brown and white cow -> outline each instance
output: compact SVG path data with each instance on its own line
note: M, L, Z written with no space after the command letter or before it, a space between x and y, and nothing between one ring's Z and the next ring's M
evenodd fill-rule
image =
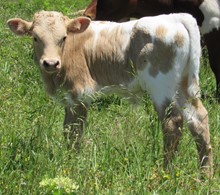
M145 91L149 92L158 115L163 125L165 160L165 166L169 163L177 149L184 119L196 141L201 165L209 176L211 175L212 153L207 112L199 98L199 77L200 55L201 52L199 31L195 20L189 14L179 14L163 15L155 17L147 17L139 20L122 23L92 21L86 17L81 17L74 19L65 18L61 13L41 11L35 15L32 23L18 18L8 20L8 25L13 32L18 35L31 35L33 38L33 44L36 64L38 64L48 94L55 97L62 96L62 100L65 105L65 118L64 122L65 136L70 138L72 144L76 136L81 137L83 126L91 100L99 93L115 93L133 98L142 95ZM79 139L77 139L77 146L79 143Z
M216 82L216 95L219 102L220 102L220 43L220 4L220 0L93 0L89 5L85 11L83 15L90 17L91 19L102 20L120 21L131 17L138 18L146 16L153 16L161 14L176 13L184 12L189 13L195 17L200 28L200 32L204 37L204 42L207 47L209 56L209 60L211 68L215 76Z

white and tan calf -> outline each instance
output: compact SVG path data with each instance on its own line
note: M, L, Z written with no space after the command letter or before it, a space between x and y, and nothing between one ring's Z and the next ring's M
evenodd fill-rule
M66 113L64 122L65 136L70 138L71 144L75 142L75 147L79 147L80 138L82 134L83 124L86 118L88 108L93 97L99 92L106 93L116 93L134 98L146 91L150 94L152 100L163 126L165 167L170 162L177 148L181 134L181 130L184 119L196 141L200 163L208 175L211 176L212 152L210 141L208 118L208 114L199 98L199 76L200 54L201 52L199 31L195 21L189 14L179 14L163 15L155 17L148 17L137 20L124 23L102 22L92 22L87 18L81 17L74 19L70 19L59 13L42 11L35 14L33 22L28 22L19 18L10 19L8 22L9 27L15 34L22 35L29 35L33 37L33 43L35 60L39 67L46 90L48 94L54 97L62 95Z

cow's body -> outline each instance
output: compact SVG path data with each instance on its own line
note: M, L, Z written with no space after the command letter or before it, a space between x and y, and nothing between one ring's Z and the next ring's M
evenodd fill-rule
M204 41L207 47L209 55L209 59L212 70L215 75L216 81L216 92L218 100L220 101L220 53L219 55L220 47L220 29L219 31L220 23L220 0L155 0L93 0L87 8L84 13L84 15L97 20L103 20L120 21L120 20L132 17L139 18L146 16L153 16L161 14L176 13L184 12L189 13L195 17L199 26L201 34L204 35Z
M83 122L86 118L87 110L91 100L99 92L106 93L113 92L121 95L135 97L142 94L143 92L148 91L151 97L159 117L163 124L165 155L165 165L169 162L177 148L183 123L183 119L185 119L193 135L195 136L201 163L205 168L208 174L211 175L210 167L212 160L207 111L206 110L199 99L199 80L200 40L199 31L197 27L196 22L190 15L186 14L163 15L156 17L143 18L139 20L124 23L102 22L92 22L87 18L78 18L74 20L69 19L56 12L41 12L35 15L33 24L20 19L12 19L8 21L9 26L14 33L19 34L32 34L34 38L35 59L40 68L45 86L48 93L52 96L58 96L59 91L63 91L66 109L64 125L65 129L70 127L74 138L77 134L81 135ZM81 126L74 126L77 122Z

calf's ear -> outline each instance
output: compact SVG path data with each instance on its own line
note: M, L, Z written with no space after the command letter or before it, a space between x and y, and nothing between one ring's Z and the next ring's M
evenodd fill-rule
M11 31L17 35L23 36L24 35L29 35L31 34L30 29L32 25L32 22L30 22L23 20L19 18L12 18L14 19L9 19L7 22L8 25Z
M70 20L70 22L69 22L67 27L68 31L76 33L80 33L86 30L89 25L91 21L92 20L86 17L78 17L78 18Z

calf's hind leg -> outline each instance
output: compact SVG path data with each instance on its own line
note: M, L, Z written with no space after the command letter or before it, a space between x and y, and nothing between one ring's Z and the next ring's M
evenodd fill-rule
M182 134L181 131L183 124L183 118L180 112L174 103L171 103L171 101L167 101L164 106L164 109L161 111L158 110L159 117L162 122L163 135L164 143L164 168L167 168L168 164L169 165L173 158L176 151L177 151L180 139Z
M200 163L203 169L203 170L208 177L211 178L213 174L212 165L212 148L210 142L210 136L208 120L208 113L199 98L195 98L193 99L188 101L184 107L183 114L184 112L184 117L187 121L188 126L195 140L197 147L197 151L198 149Z

